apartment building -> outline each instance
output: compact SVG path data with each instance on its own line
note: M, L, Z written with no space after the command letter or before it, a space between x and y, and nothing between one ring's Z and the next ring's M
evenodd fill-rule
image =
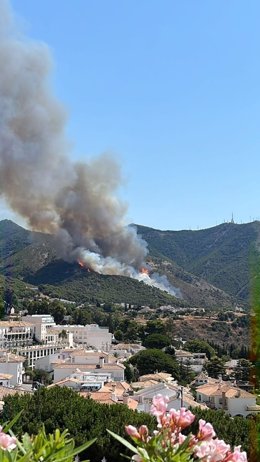
M17 348L17 353L24 358L27 362L27 367L33 369L35 368L35 364L37 360L44 357L48 357L59 351L61 349L61 345L60 345L56 343L54 344L32 345L27 347L21 348Z
M23 321L0 321L0 348L7 349L13 349L18 347L30 345L33 343L34 331L34 327L32 323Z
M40 314L36 314L32 315L23 316L21 320L34 326L34 331L35 339L40 342L47 343L51 343L51 341L48 336L48 330L56 325L52 316L48 314L38 315Z
M111 348L113 334L109 333L109 329L105 327L101 327L96 324L90 324L85 326L81 325L55 325L52 329L57 330L63 329L68 332L73 333L73 340L75 344L80 345L86 348L93 348L98 350L109 351Z

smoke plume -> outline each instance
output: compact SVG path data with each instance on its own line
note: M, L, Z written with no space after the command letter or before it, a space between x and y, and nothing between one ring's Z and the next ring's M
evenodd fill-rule
M147 252L146 243L137 234L134 228L125 226L126 205L118 200L115 193L121 181L120 169L114 159L108 155L103 155L86 163L74 163L70 158L70 146L65 134L66 112L50 91L48 77L52 66L52 62L48 48L45 44L32 42L21 36L15 28L12 14L7 0L0 0L0 62L1 66L0 81L0 194L14 211L24 217L31 229L55 235L60 256L67 261L79 260L94 270L104 274L121 274L140 279L151 285L156 285L148 275L139 275L139 268L143 265Z

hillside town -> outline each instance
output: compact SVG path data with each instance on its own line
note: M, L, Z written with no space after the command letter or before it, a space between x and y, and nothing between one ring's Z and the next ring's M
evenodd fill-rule
M149 412L153 397L158 394L169 397L170 406L178 410L182 407L221 410L233 417L240 416L247 418L260 412L260 406L249 382L239 382L233 377L238 360L225 361L224 376L212 377L206 372L206 366L209 360L205 351L193 352L185 350L185 341L182 348L174 348L174 358L182 368L188 368L191 374L192 380L184 385L177 380L173 374L162 371L156 371L138 376L138 380L130 380L126 370L129 366L129 360L147 348L140 343L119 343L109 329L95 324L84 325L56 324L51 314L33 314L14 319L10 315L8 320L0 320L0 392L2 407L4 406L4 398L15 393L33 393L40 387L69 387L81 396L103 404L125 405L131 410ZM32 379L36 370L38 374L38 380Z

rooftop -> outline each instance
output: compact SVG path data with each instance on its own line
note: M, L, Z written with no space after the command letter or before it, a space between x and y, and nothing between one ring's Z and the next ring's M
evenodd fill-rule
M227 398L255 398L255 395L239 388L227 382L218 383L220 382L213 384L208 384L202 385L197 388L197 391L207 396L218 396L222 395L223 392Z
M26 357L17 355L11 353L7 353L2 356L0 356L0 363L11 363L24 362Z
M0 327L6 327L4 328L11 327L34 327L32 323L30 323L22 321L0 321Z
M90 370L94 370L94 369L98 371L105 369L105 370L109 369L113 370L118 369L125 369L125 367L121 364L109 364L105 363L104 366L98 367L96 367L96 364L82 364L76 363L78 364L73 363L57 362L56 361L53 363L53 368L59 368L57 369L68 368L75 368L79 369L84 372L84 371L88 369Z

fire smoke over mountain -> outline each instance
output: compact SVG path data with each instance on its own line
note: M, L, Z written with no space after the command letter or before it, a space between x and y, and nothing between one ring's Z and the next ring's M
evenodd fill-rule
M14 211L26 219L29 226L34 230L54 234L56 238L56 246L61 257L68 261L80 261L90 268L102 274L111 274L126 275L170 291L162 282L156 282L147 274L139 273L147 253L147 245L137 234L133 227L126 227L124 221L126 206L117 199L115 193L121 182L120 168L110 155L103 155L86 163L74 163L69 157L69 144L65 135L66 114L62 106L51 93L48 84L48 77L52 64L49 50L45 44L32 42L22 37L15 27L13 16L7 0L0 0L0 61L1 65L0 82L0 194Z

